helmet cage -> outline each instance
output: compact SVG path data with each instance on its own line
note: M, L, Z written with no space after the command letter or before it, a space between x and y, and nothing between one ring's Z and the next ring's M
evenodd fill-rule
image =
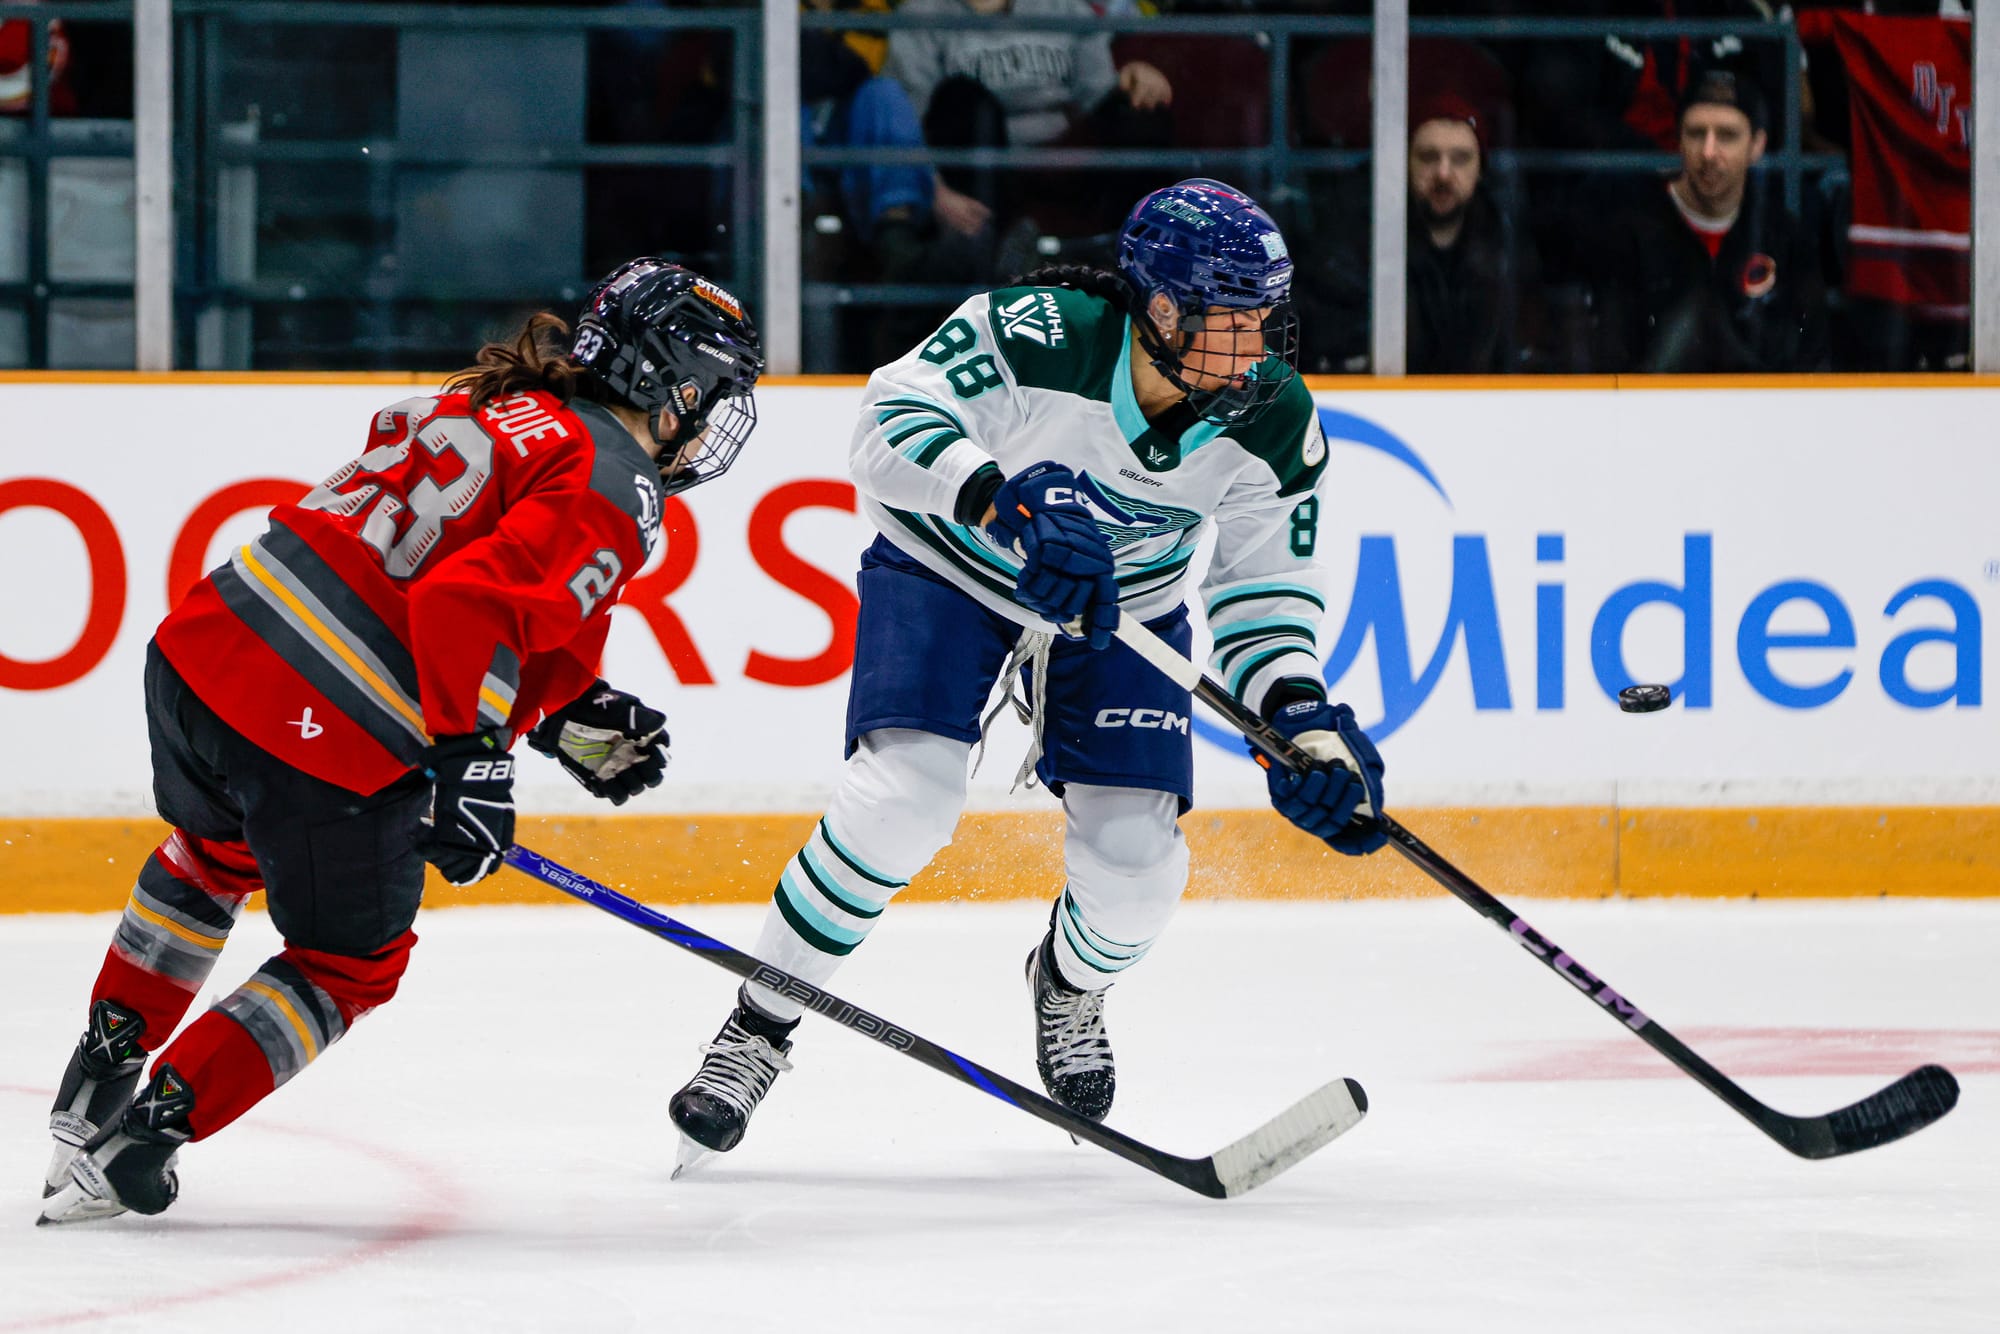
M646 412L651 433L662 449L658 459L664 493L671 496L719 476L732 465L757 421L752 390L764 366L756 330L734 296L690 271L661 260L641 258L622 266L594 289L578 321L571 357L598 379L614 402ZM677 420L670 434L662 429L668 412Z
M1281 233L1267 213L1246 195L1221 182L1197 177L1149 194L1135 206L1118 238L1118 270L1136 296L1135 322L1142 344L1156 369L1187 396L1190 408L1204 421L1225 426L1246 424L1265 412L1295 377L1299 326L1290 299L1293 264ZM1202 387L1191 381L1184 354L1191 335L1203 331L1209 310L1263 309L1263 357L1248 372L1220 386ZM1171 340L1162 333L1149 311L1154 294L1165 293L1179 314Z

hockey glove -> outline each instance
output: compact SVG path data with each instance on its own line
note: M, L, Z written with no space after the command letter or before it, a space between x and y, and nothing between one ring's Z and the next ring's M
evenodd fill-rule
M1384 762L1347 705L1306 698L1284 706L1270 718L1271 725L1314 759L1314 767L1302 774L1258 755L1267 770L1267 785L1273 806L1291 822L1343 854L1357 856L1376 852L1387 840L1373 816L1382 809Z
M620 806L643 790L660 785L669 757L664 714L643 704L635 697L612 688L600 679L580 697L546 717L526 738L533 749L554 759L592 795Z
M1077 495L1077 478L1067 467L1049 460L1033 465L1005 481L993 497L996 515L986 529L996 543L1019 554L1023 562L1016 586L1016 601L1099 650L1107 646L1119 621L1118 592L1109 545Z
M513 761L491 731L441 738L422 752L421 765L434 784L431 810L416 841L416 850L453 885L469 885L493 873L514 841Z

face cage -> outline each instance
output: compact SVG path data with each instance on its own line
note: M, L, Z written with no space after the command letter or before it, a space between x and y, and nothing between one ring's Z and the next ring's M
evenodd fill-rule
M682 419L675 440L696 436L700 439L683 458L683 450L676 449L674 441L662 441L661 474L664 495L673 496L722 475L732 465L758 421L753 397L747 396L724 398L698 417ZM672 410L668 403L653 411L655 438L661 409ZM676 459L682 460L679 468L673 468Z
M1248 425L1262 415L1277 399L1297 375L1298 320L1289 298L1274 303L1261 329L1266 354L1241 384L1231 383L1211 390L1195 387L1182 377L1185 368L1178 348L1167 347L1149 316L1135 319L1142 342L1156 369L1187 397L1189 407L1201 421L1218 426ZM1185 336L1204 331L1205 311L1182 309L1180 330Z

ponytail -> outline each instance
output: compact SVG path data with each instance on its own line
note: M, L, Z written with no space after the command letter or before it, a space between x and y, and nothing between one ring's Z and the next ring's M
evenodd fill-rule
M1132 313L1137 306L1136 294L1122 276L1110 271L1086 265L1059 264L1042 267L1008 281L1007 286L1059 286L1073 289L1108 300L1119 310Z
M466 392L470 398L469 408L477 410L490 401L532 391L543 391L565 405L575 397L598 398L596 378L570 358L570 328L560 317L545 311L531 316L511 341L488 342L478 350L473 365L452 376L444 385L446 392Z

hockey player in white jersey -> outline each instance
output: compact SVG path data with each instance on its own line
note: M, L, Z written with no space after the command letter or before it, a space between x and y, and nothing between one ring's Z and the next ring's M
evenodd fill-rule
M1214 556L1199 590L1213 637L1212 673L1321 762L1304 776L1268 769L1272 804L1296 824L1351 855L1379 849L1382 760L1347 708L1327 701L1315 636L1325 606L1315 552L1326 447L1309 393L1295 376L1290 253L1268 214L1238 190L1198 178L1154 192L1137 203L1120 234L1117 272L1058 268L967 301L924 343L871 377L851 448L851 472L878 537L864 555L843 775L826 815L782 874L754 954L818 985L868 936L890 899L949 842L965 803L969 758L995 681L1019 670L1037 739L1026 764L1065 805L1065 876L1046 935L1027 957L1040 1076L1054 1099L1098 1120L1112 1105L1115 1069L1102 1015L1106 990L1154 944L1185 889L1189 855L1176 821L1192 801L1191 697L1111 637L1120 616L1135 616L1186 653L1188 566L1206 527L1216 527ZM731 1150L787 1060L802 1005L769 989L747 984L693 1079L670 1100L686 1163L704 1150Z

